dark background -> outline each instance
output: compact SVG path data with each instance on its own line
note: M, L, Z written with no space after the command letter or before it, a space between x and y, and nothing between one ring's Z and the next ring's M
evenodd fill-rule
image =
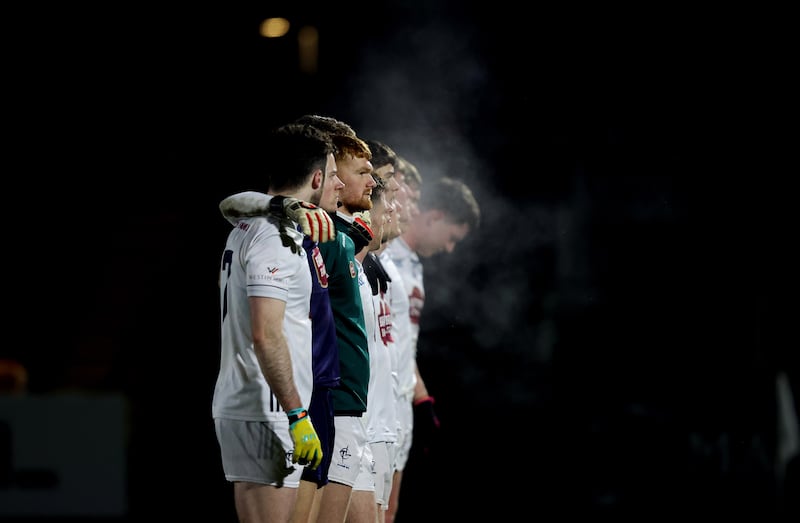
M67 6L8 15L12 44L6 66L9 160L6 166L8 337L0 356L19 359L30 371L29 395L121 392L129 403L128 507L127 521L169 517L234 520L232 491L222 476L209 408L218 362L217 264L228 226L218 213L217 202L235 190L261 189L259 139L267 129L306 113L327 114L350 123L362 137L384 141L418 166L425 180L448 174L470 183L483 210L483 224L452 255L428 259L419 363L443 424L435 455L409 463L399 521L427 521L482 512L504 517L545 513L637 515L704 513L720 516L752 514L779 521L797 512L797 492L785 495L778 455L776 375L786 371L797 387L796 333L793 326L793 186L796 139L790 43L786 13L613 10L531 7L524 12L503 2L477 5L449 2L357 2L237 7L215 3L184 8L122 3L83 11ZM307 23L319 29L318 72L304 73L297 66L296 31ZM261 19L279 14L294 22L287 38L270 42L257 35Z

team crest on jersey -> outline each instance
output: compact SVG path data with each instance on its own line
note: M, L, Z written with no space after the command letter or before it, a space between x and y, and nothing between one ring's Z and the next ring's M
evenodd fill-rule
M382 340L385 345L394 342L391 331L392 326L390 309L382 293L380 301L380 307L378 317L378 323Z
M349 263L349 267L351 278L355 278L357 273L356 272L355 266L353 261L350 261Z
M311 253L312 258L316 271L318 280L322 288L328 288L328 277L324 263L324 261L318 246L315 246Z
M412 291L409 297L410 312L410 319L412 324L419 324L422 309L424 305L425 297L423 291L417 286L415 286Z

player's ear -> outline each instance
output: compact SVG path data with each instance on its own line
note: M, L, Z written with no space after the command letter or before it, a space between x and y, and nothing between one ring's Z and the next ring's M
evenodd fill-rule
M321 169L317 169L314 173L312 177L312 188L315 190L319 189L323 185L324 181L324 173Z
M443 220L445 216L444 212L438 209L431 209L426 212L427 220L429 224L438 221Z

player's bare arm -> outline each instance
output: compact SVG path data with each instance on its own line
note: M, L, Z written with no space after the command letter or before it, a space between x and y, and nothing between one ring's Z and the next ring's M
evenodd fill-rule
M255 351L262 371L270 387L285 411L303 407L293 379L293 371L290 353L283 331L283 322L285 311L285 302L273 298L257 297L250 297L251 323Z

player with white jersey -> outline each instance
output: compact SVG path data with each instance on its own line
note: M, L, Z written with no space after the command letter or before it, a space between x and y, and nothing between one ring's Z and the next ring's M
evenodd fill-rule
M321 445L307 411L313 388L312 347L312 327L309 315L312 284L302 233L295 221L271 217L252 217L238 220L229 234L221 260L220 285L221 341L220 366L212 401L212 414L226 479L233 483L236 511L241 521L288 521L293 511L302 469L294 464L317 467L322 459ZM270 194L305 200L311 199L324 183L326 167L333 159L333 144L327 136L314 129L299 125L285 125L273 131L265 143Z
M372 457L372 469L359 475L354 486L348 522L357 523L363 521L383 521L390 493L393 474L397 424L391 340L391 324L386 295L390 282L377 257L373 252L380 247L386 221L391 219L393 208L387 206L384 197L385 186L382 181L373 188L372 197L373 206L370 212L374 237L371 243L356 256L361 268L359 281L369 345L370 363L370 373L367 408L365 415L368 439Z
M279 420L287 421L285 412L260 369L257 353L253 349L253 338L250 327L250 297L271 298L285 302L285 320L283 326L290 354L294 381L302 405L308 404L312 390L311 353L307 348L311 343L311 326L308 307L311 283L305 252L295 252L283 246L278 225L266 217L254 217L239 221L228 237L222 264L220 293L223 312L221 334L222 348L219 373L214 394L213 417L255 421ZM303 234L291 228L287 233L302 248Z
M379 252L380 259L392 282L389 305L392 312L392 330L397 362L395 368L398 428L397 450L395 464L397 472L393 480L394 496L396 501L402 476L412 443L413 417L412 405L417 382L416 363L416 346L419 330L419 320L424 302L424 290L422 278L422 265L418 257L401 238L401 234L410 227L412 217L418 213L419 190L413 191L407 182L407 176L412 168L419 179L417 168L407 160L398 157L394 177L400 186L395 203L395 218L388 230L386 241ZM403 270L398 267L398 263L402 264Z
M413 424L412 404L415 384L416 384L414 347L411 343L411 323L409 315L409 300L403 277L394 261L385 249L379 254L379 258L391 282L386 296L390 313L391 331L391 352L393 359L393 380L396 404L395 411L397 422L396 430L397 436L395 460L395 468L400 470L404 468L411 445L411 432Z
M228 220L235 224L237 219L247 216L266 216L287 217L298 223L305 235L303 246L307 253L312 283L310 303L310 313L312 324L312 353L314 376L314 384L308 412L321 443L323 457L319 466L315 470L307 467L303 469L292 519L293 523L316 521L319 506L325 486L328 482L328 473L334 451L335 426L332 392L340 384L340 372L336 328L328 289L329 285L327 271L318 246L319 242L334 241L337 234L331 217L327 211L336 211L340 192L344 185L338 177L335 163L332 159L326 170L325 181L319 195L309 202L248 191L232 195L220 202L220 209Z

